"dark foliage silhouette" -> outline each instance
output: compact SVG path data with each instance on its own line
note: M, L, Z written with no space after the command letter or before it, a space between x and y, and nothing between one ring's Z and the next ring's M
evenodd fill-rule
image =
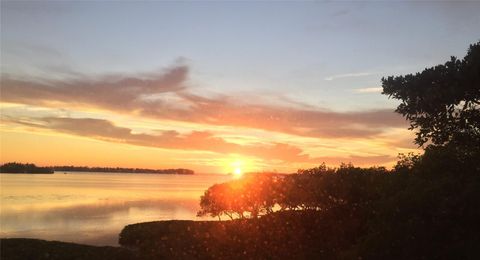
M462 61L452 56L450 61L425 70L419 73L401 76L382 78L383 93L394 99L401 100L401 104L397 107L396 111L406 117L411 122L411 129L418 129L417 136L415 142L421 146L429 142L436 145L444 145L452 142L460 144L472 145L472 141L478 146L480 139L480 41L470 46L467 54Z
M427 156L404 155L394 169L374 168L363 169L346 164L334 169L323 166L301 171L296 174L282 176L255 174L246 177L247 181L238 180L212 186L205 194L201 203L203 214L219 217L224 210L234 221L178 221L156 222L126 226L120 236L120 245L138 249L142 258L187 259L191 258L212 259L296 259L468 259L478 259L480 255L477 246L480 242L479 223L480 171L455 162L458 167L443 167L449 153L438 156L438 150ZM267 198L272 202L263 204L274 210L268 211L261 205L259 217L252 215L252 200L246 198L249 190L265 191L255 195L256 205ZM227 198L237 198L230 203ZM259 181L266 178L272 182Z
M53 166L52 168L57 171L66 171L89 172L104 172L127 173L147 173L170 174L194 175L194 170L180 168L176 169L158 169L136 168L112 167L99 167L77 166Z
M34 164L30 164L28 163L24 164L15 162L9 162L11 163L6 163L0 166L0 173L52 173L54 172L52 168L48 167L39 167Z
M206 190L200 201L201 209L197 215L202 216L208 215L212 217L218 217L220 221L222 215L227 215L230 219L239 218L256 218L260 215L273 212L273 208L277 199L274 195L280 181L281 177L275 174L265 174L249 174L243 178L226 183L216 184Z

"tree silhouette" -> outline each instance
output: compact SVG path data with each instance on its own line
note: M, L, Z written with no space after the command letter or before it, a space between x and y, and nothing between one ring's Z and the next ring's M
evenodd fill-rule
M382 78L383 93L392 98L402 100L401 104L397 107L396 111L408 119L411 123L410 129L418 129L415 143L421 146L429 142L435 145L445 145L451 143L458 145L470 145L474 142L480 145L480 42L471 45L467 54L462 61L452 56L450 60L444 64L429 68L419 73L402 76Z
M217 217L220 219L222 215L227 215L230 219L239 218L243 219L248 217L253 218L257 218L261 215L272 213L276 202L278 200L276 196L278 184L280 183L277 177L268 173L256 174L251 173L240 179L220 184L216 184L207 189L201 197L200 204L201 210L197 212L197 216L204 216L208 215L212 217Z
M15 162L10 162L4 164L0 166L0 173L52 173L54 172L52 168L46 167L38 167L34 164L28 163L24 164Z

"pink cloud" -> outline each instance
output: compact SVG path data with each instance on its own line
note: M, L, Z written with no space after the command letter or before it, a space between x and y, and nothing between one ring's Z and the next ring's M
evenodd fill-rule
M389 109L349 112L336 112L306 107L291 107L263 104L253 99L243 100L241 96L229 96L203 97L190 92L185 82L188 77L188 66L174 66L162 72L147 76L137 76L125 77L121 75L111 75L107 77L93 78L83 78L75 80L42 82L25 79L15 79L5 76L1 78L2 90L2 101L53 107L84 106L93 107L120 113L131 113L145 117L223 126L244 127L311 137L334 138L369 138L380 134L389 128L394 127L406 128L407 123L402 117ZM160 98L166 96L175 98Z
M159 131L159 135L132 133L132 129L117 126L108 120L87 118L47 117L45 118L31 118L27 120L22 119L4 118L1 120L5 123L13 123L43 129L102 140L111 142L131 144L132 145L170 149L207 151L222 154L239 154L257 157L266 160L277 160L286 162L310 163L315 164L325 162L331 164L337 164L341 162L354 162L363 163L366 161L376 164L391 161L393 157L385 155L367 157L351 156L341 158L329 157L312 157L306 153L299 147L283 143L255 143L244 145L229 142L206 131L195 131L185 134L181 134L176 131L171 130L165 131Z

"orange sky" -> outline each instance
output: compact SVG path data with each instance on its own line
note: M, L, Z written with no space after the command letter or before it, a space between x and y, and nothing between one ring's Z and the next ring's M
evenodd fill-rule
M358 166L393 166L399 153L422 152L413 144L414 134L408 130L409 123L394 111L400 102L382 95L381 78L415 73L444 62L451 56L463 57L470 43L478 41L478 30L480 26L479 3L469 2L455 3L411 2L371 2L367 3L337 2L177 2L31 1L1 1L0 59L0 162L31 162L40 165L73 165L154 168L189 168L201 173L229 173L240 167L242 171L266 171L291 172L325 163L331 167L350 162Z
M363 166L393 166L398 153L418 151L412 143L413 134L406 129L408 125L405 120L390 110L382 109L353 112L338 112L296 104L292 105L265 104L253 98L247 101L234 96L203 96L192 93L185 84L187 69L174 67L147 80L140 77L97 79L93 82L39 82L2 78L2 89L1 162L31 162L41 165L76 165L149 168L187 168L206 173L228 173L239 167L244 171L266 171L293 172L300 168L314 167L324 162L330 166L337 166L342 162Z

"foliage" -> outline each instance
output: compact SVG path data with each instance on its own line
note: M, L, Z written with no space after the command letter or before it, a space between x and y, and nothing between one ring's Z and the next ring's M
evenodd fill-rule
M275 202L271 192L275 184L278 180L278 176L271 174L250 174L241 179L221 184L215 184L207 190L201 198L200 204L201 209L196 215L201 216L208 215L212 217L217 217L220 219L223 214L232 219L236 217L241 219L248 217L256 218L261 214L272 212Z
M397 172L405 172L410 171L415 168L414 167L420 163L422 156L418 154L410 153L406 155L402 153L401 152L398 156L398 160L394 168Z
M297 174L288 175L270 174L251 174L241 179L214 185L205 192L200 201L201 210L198 212L198 216L220 217L225 215L232 219L249 217L253 218L273 212L275 208L281 211L290 210L309 210L324 211L335 207L349 205L356 205L363 202L371 197L375 197L375 189L369 189L388 171L384 168L371 168L365 169L343 164L338 168L328 168L323 165L316 168L305 170L299 170Z
M401 104L397 107L396 111L406 117L411 123L411 129L418 129L417 136L415 142L421 146L429 142L436 145L443 145L451 142L461 144L472 145L472 142L480 145L480 42L470 46L468 53L462 61L452 56L450 60L444 64L429 68L419 73L402 76L382 78L383 93L392 98L402 100Z
M30 163L25 164L13 162L9 162L11 163L6 163L0 166L0 173L53 173L53 169L48 167L38 167L34 164L28 164Z
M253 174L239 180L216 185L207 190L202 200L202 212L213 216L230 215L234 221L174 221L140 224L127 227L122 232L120 244L131 246L146 254L145 258L186 259L190 258L231 259L241 258L252 259L468 259L478 259L480 255L477 246L480 242L480 208L480 173L479 162L460 160L461 156L444 146L438 147L430 146L423 156L411 154L402 156L397 166L390 171L383 168L360 168L346 163L337 168L328 168L323 165L308 170L299 170L297 174L285 175ZM261 213L257 216L251 213L255 208ZM222 197L236 198L230 203Z
M476 246L480 241L478 220L480 216L480 211L478 207L480 200L480 170L465 165L459 164L451 154L436 150L435 152L423 157L419 163L407 172L394 173L390 176L401 178L391 181L388 185L394 192L377 200L372 201L372 206L365 219L361 219L365 224L365 232L357 239L358 243L349 250L350 256L361 256L368 259L468 259L478 259L480 253ZM449 161L454 164L447 167Z

